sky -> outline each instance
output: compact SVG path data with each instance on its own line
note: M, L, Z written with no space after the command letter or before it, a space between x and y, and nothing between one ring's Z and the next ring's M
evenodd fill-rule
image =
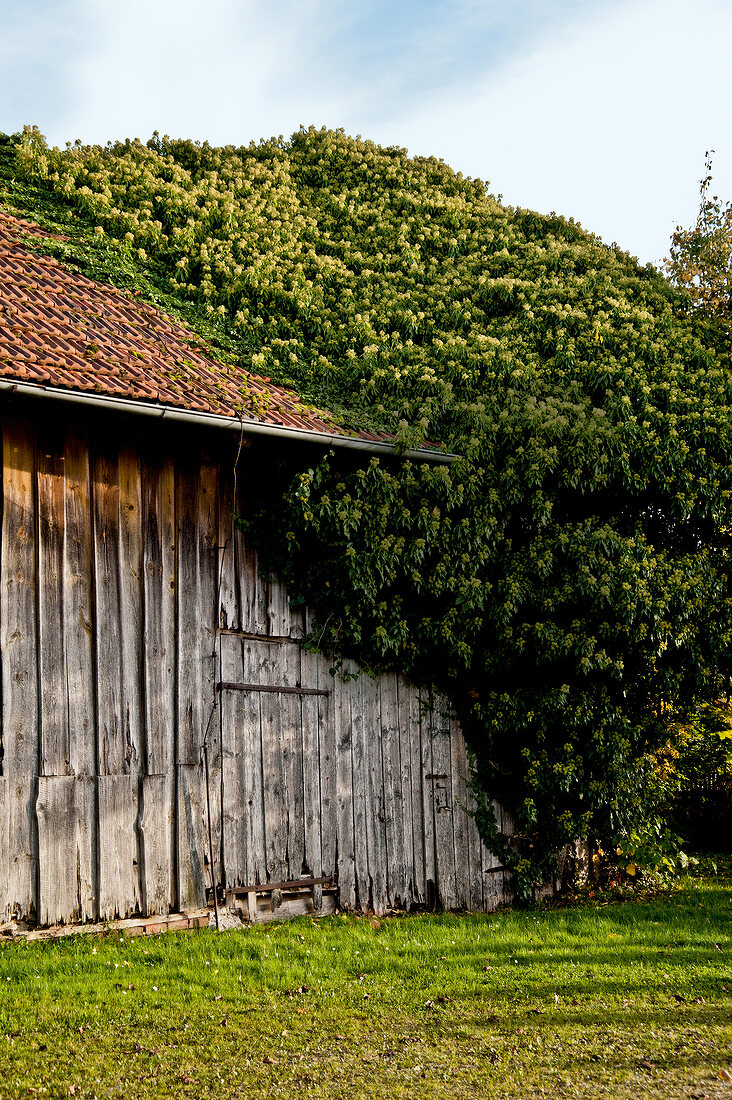
M465 175L481 177L508 204L573 217L608 243L616 242L644 262L661 262L675 226L694 222L706 150L713 149L714 192L732 200L732 0L390 0L207 0L0 0L0 130L11 134L29 122L38 125L52 145L74 140L95 143L158 132L235 146L312 125L337 128L420 155L436 155Z

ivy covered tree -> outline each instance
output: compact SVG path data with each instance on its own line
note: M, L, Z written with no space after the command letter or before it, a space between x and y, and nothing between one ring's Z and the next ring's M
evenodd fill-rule
M223 149L165 138L54 150L33 130L13 140L8 199L27 212L52 209L53 218L107 258L109 273L134 268L196 315L242 365L295 385L301 394L334 410L346 425L386 428L406 445L436 439L460 457L450 467L326 456L313 467L295 450L252 486L253 503L268 522L250 522L264 558L316 612L315 640L323 648L356 656L371 669L393 667L448 693L463 723L487 802L479 823L492 847L501 849L526 887L552 872L558 849L580 835L610 845L643 822L645 775L674 718L710 693L730 647L732 624L729 560L732 490L732 382L728 357L683 311L685 298L659 274L560 217L501 206L479 180L464 179L439 161L312 127L282 139ZM488 807L496 797L515 814L517 837L500 837Z

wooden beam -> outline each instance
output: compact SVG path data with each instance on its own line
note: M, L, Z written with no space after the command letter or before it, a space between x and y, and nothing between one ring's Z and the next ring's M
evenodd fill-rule
M245 896L251 893L268 893L278 891L313 887L317 885L323 885L335 887L337 883L333 876L315 878L307 878L278 882L250 885L234 888L226 893L235 896Z
M274 685L228 682L219 682L217 685L217 691L229 690L233 690L245 692L262 692L301 695L309 695L326 696L330 694L328 690L320 689Z
M252 640L271 643L290 643L299 645L305 641L304 635L298 637L279 635L268 635L260 633L226 628L219 628L217 632L221 635L227 635L241 638L247 640Z

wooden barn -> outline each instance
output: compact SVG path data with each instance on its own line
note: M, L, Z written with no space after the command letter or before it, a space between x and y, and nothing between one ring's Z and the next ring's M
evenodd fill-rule
M43 231L0 211L0 423L3 457L0 562L1 746L0 773L0 922L22 921L42 926L134 918L180 925L212 903L214 882L221 905L245 919L359 908L379 913L398 908L492 909L506 897L504 873L480 842L469 808L467 755L460 730L443 703L429 707L416 688L395 676L333 676L328 658L301 648L308 612L291 608L283 585L259 574L256 554L233 524L233 513L247 514L247 486L279 447L349 447L395 459L388 440L367 434L352 437L269 381L214 362L191 333L156 309L71 271L33 249ZM418 453L426 461L441 460L434 452Z

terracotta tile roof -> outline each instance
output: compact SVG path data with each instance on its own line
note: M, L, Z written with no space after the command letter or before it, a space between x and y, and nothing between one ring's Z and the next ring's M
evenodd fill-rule
M49 233L0 209L0 377L52 388L87 392L91 395L138 400L184 410L206 413L315 432L348 436L327 413L303 404L294 393L240 367L222 364L209 357L201 340L174 319L109 285L95 282L28 248L29 238L50 237ZM358 433L359 438L376 441L390 439L382 433Z

